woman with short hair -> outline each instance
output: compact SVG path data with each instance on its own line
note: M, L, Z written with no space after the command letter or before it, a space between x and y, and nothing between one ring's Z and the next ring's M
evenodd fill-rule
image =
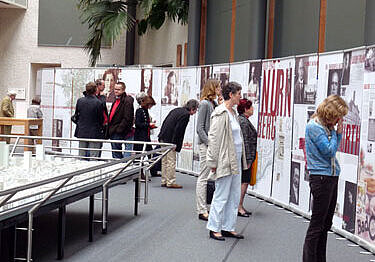
M241 160L243 166L247 166L243 140L242 134L236 113L233 107L239 103L241 96L241 86L234 82L230 82L222 88L223 103L215 109L211 116L211 125L208 134L208 147L206 164L211 170L209 177L215 181L215 189L211 205L207 226L210 238L222 241L227 237L242 239L245 237L235 232L235 227L240 196L241 180L240 172L241 170Z
M251 101L247 99L241 99L237 109L239 116L239 121L241 128L244 140L246 160L248 165L246 166L242 166L241 187L241 194L240 201L238 209L238 216L245 217L249 217L251 214L251 212L245 209L243 206L244 197L247 191L248 186L250 182L251 172L251 166L256 157L257 137L257 131L248 118L253 115L254 110Z
M338 179L340 172L340 167L336 158L336 154L342 138L343 124L343 118L348 112L348 107L345 101L339 95L329 95L319 106L306 127L305 138L307 162L307 168L309 172L309 180L310 188L313 198L311 220L306 234L303 252L303 262L326 261L326 254L327 234L332 225L332 221L337 201L337 191Z

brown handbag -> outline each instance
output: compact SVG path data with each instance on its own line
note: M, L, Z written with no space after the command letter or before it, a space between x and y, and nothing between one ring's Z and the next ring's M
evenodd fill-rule
M250 185L252 186L256 184L257 167L258 157L258 152L256 152L256 156L251 166L251 170Z

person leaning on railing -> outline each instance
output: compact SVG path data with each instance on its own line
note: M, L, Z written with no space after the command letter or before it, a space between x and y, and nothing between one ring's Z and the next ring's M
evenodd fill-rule
M171 143L176 145L176 148L170 151L163 157L162 162L162 171L161 186L164 187L178 189L182 188L182 186L175 183L176 179L175 169L176 165L176 152L180 152L181 150L186 128L190 119L190 116L195 114L199 106L199 102L195 99L191 99L182 107L178 107L169 112L168 116L164 119L158 138L160 143Z

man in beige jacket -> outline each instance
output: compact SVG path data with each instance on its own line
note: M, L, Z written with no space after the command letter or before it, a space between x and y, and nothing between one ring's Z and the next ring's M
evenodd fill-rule
M0 109L1 107L0 113L0 117L14 117L14 109L12 101L15 99L16 95L17 94L13 91L8 91L8 94L2 99ZM2 132L1 133L5 135L10 135L12 126L8 125L7 126L3 125L1 126L0 127ZM8 138L5 139L8 144L10 143L10 139Z

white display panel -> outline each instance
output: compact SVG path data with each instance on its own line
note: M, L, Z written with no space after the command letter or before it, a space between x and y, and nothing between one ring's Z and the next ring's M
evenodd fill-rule
M162 69L153 69L152 72L152 96L154 99L156 103L156 105L152 107L149 111L150 116L152 121L155 121L156 123L157 128L151 130L151 141L153 142L157 142L158 140L158 134L159 134L162 122L161 119L161 89L162 73Z
M290 198L290 183L292 137L293 98L294 73L294 58L284 59L275 61L276 78L273 79L272 88L273 86L273 92L271 92L271 116L276 116L275 131L274 169L272 185L272 197L284 204L289 204Z
M177 167L185 170L192 171L193 169L193 151L194 139L196 131L195 121L197 114L193 115L195 116L191 116L188 124L186 128L183 144L181 151L178 155L177 160ZM181 70L181 83L179 91L180 96L179 99L179 103L182 107L190 99L196 99L196 90L198 89L197 76L197 68L188 68L184 70Z
M275 145L276 115L271 115L271 105L274 100L272 94L274 91L274 83L276 80L276 72L275 61L270 60L262 62L262 85L260 89L260 105L258 119L258 134L257 149L258 155L257 178L257 183L253 188L255 192L268 197L271 197L271 190L273 169L274 153Z
M303 212L308 213L310 209L310 198L309 175L307 170L307 166L305 146L305 131L307 123L314 112L318 103L317 99L318 55L311 55L307 56L296 57L295 62L295 66L294 83L293 87L294 91L293 98L294 103L293 122L292 160L290 174L289 200L289 204L295 208Z
M364 81L362 90L363 94L362 119L360 142L360 149L358 165L358 176L357 189L353 196L356 206L355 229L355 234L361 238L375 245L375 216L375 206L374 201L375 191L373 185L374 185L375 177L374 170L375 152L373 148L375 140L374 138L375 116L374 112L375 98L375 67L374 59L375 55L373 46L365 50L364 57ZM349 192L348 194L348 201L349 199Z
M41 105L40 107L43 114L43 135L51 137L52 135L53 119L54 91L54 85L55 69L43 69L41 75L42 75L41 80ZM51 146L52 144L50 140L47 140L42 143L46 146Z

